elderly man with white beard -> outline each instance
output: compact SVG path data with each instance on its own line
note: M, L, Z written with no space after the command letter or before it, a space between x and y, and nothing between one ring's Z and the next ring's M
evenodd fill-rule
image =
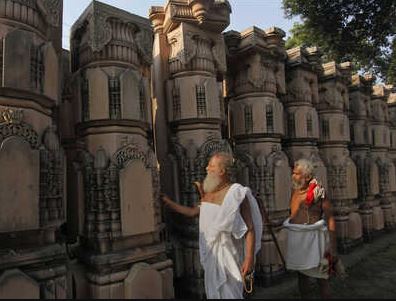
M249 188L236 183L231 183L230 174L233 162L232 156L226 153L216 153L210 159L206 168L207 175L202 184L196 182L201 197L200 204L194 207L183 206L173 201L165 195L161 198L165 204L174 211L189 217L195 217L199 215L199 240L200 260L205 273L205 290L207 299L243 299L243 278L254 271L255 257L261 247L262 219L257 202Z
M313 171L314 167L311 161L305 159L301 159L295 162L292 175L293 189L290 204L290 217L286 219L283 225L288 231L286 262L286 268L290 270L294 270L298 271L298 280L301 297L306 298L310 290L309 278L316 278L320 288L320 294L322 298L330 298L329 276L338 272L342 272L343 267L337 256L336 233L336 225L332 210L332 205L326 194L324 189L313 175Z

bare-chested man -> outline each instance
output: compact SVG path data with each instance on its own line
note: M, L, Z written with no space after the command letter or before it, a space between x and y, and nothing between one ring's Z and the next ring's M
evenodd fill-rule
M286 261L286 269L298 271L298 279L300 292L302 298L306 298L309 291L309 278L312 277L317 279L320 289L320 294L322 298L330 298L329 281L329 260L335 262L338 260L337 254L336 235L336 226L332 211L332 207L331 203L325 194L325 190L317 181L313 176L313 165L311 161L302 159L295 162L292 175L293 189L290 205L290 217L283 223L288 232L288 241Z
M164 203L173 210L188 217L194 217L199 215L199 238L200 260L205 272L205 282L206 298L211 299L227 298L232 299L243 299L243 278L254 269L255 257L261 246L262 222L261 215L256 201L249 188L236 183L232 184L230 180L230 172L233 162L232 156L226 153L217 153L210 158L207 168L207 175L203 182L203 185L197 184L201 197L199 205L194 207L183 206L173 201L168 196L163 196Z

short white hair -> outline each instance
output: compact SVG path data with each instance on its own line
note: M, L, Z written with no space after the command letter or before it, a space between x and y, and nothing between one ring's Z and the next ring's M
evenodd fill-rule
M314 173L314 166L313 162L307 159L298 159L294 164L295 167L300 167L303 172L304 175L308 177L313 177Z
M228 179L232 178L234 170L233 171L234 165L234 159L232 155L228 153L224 152L215 152L211 157L211 158L215 157L219 157L223 160L221 160L221 164L225 171L226 175L228 178Z

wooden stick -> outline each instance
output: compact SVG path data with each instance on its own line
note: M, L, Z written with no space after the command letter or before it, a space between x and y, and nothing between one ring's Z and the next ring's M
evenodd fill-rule
M266 212L265 207L261 200L261 197L260 199L259 194L256 194L256 199L264 220L264 224L267 226L268 230L269 231L279 254L282 262L285 268L286 268L286 264L278 242L276 237L272 229L272 225L269 218L267 211Z

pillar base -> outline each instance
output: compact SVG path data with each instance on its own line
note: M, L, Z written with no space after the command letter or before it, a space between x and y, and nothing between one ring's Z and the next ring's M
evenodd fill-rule
M340 240L337 241L338 252L342 254L347 254L354 250L357 247L363 244L364 240L363 237L360 237L360 238L353 240L348 238Z
M255 285L262 287L267 287L271 286L275 283L279 283L280 280L284 278L287 273L286 269L282 266L282 267L274 271L273 272L270 265L270 269L268 272L264 272L256 273L255 278Z

